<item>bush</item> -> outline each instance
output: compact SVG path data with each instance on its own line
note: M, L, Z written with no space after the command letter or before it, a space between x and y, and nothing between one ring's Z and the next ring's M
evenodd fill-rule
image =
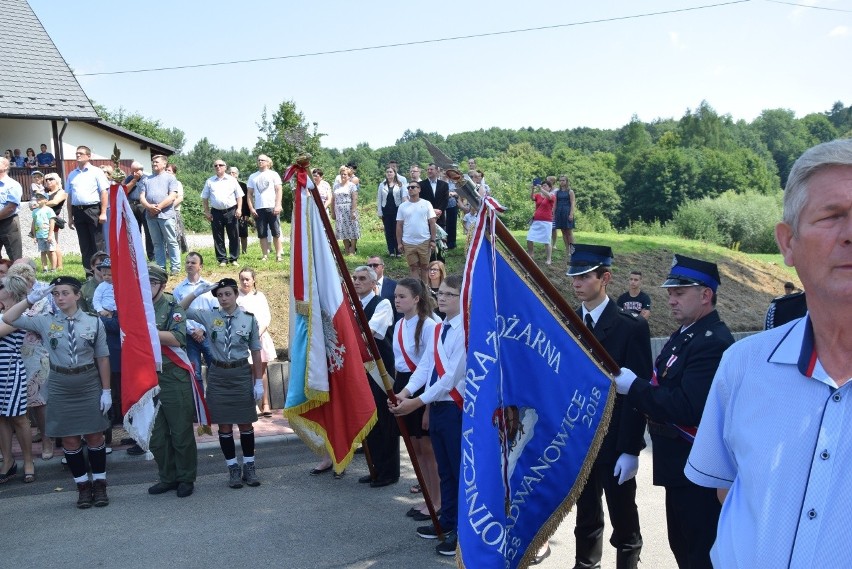
M583 231L601 233L615 233L612 223L604 213L596 209L592 209L587 211L577 211L575 215L575 229L578 231Z
M781 194L767 195L753 193L739 194L729 191L716 198L706 198L685 203L676 213L671 223L677 235L687 238L701 240L750 253L773 253L777 251L774 236L774 226L781 218Z
M653 236L672 235L672 229L668 226L663 224L657 219L651 222L648 222L641 220L635 221L630 221L627 227L621 232L627 234L645 236Z

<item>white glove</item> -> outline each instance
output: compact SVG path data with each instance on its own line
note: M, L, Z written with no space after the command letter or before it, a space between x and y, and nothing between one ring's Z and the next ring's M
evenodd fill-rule
M50 285L50 286L38 289L34 289L27 295L27 299L28 303L32 305L36 303L49 295L52 291L54 289L54 285Z
M112 406L111 389L103 389L100 399L100 409L103 414L106 415Z
M254 380L254 385L253 389L254 393L254 397L256 401L260 401L262 399L264 391L261 377Z
M636 374L627 368L621 368L621 373L615 377L615 381L618 394L627 394L632 384L637 378Z
M206 283L200 285L196 288L194 293L196 298L197 298L208 292L212 291L216 287L218 283Z
M613 476L618 477L618 484L621 485L625 482L635 477L638 471L640 457L626 453L622 453L617 460L614 471Z

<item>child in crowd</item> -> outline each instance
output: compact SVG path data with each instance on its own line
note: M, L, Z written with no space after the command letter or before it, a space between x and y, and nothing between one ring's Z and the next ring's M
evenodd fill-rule
M54 257L52 253L56 248L54 236L56 214L53 209L47 206L48 197L44 192L36 194L37 207L32 212L33 223L32 228L32 234L38 245L38 249L41 254L42 271L46 273L54 271L53 261Z
M111 261L109 257L105 257L97 267L101 273L103 280L96 288L94 294L92 304L93 309L101 316L108 318L112 317L117 308L111 274Z
M462 394L464 390L466 353L460 299L462 275L450 275L441 284L437 296L439 310L445 313L445 320L434 329L422 356L404 389L396 395L400 402L395 406L388 402L392 414L400 416L407 415L425 405L429 404L429 429L440 478L441 512L439 521L445 540L436 546L436 553L451 556L455 555L457 540L459 471L461 460ZM417 534L424 539L436 539L439 535L434 525L417 527ZM420 396L413 396L421 387L426 388Z

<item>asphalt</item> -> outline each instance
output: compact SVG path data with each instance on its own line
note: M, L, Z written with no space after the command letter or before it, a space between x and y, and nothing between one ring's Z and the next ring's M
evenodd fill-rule
M207 568L275 565L288 568L418 568L455 566L454 558L436 555L435 542L419 538L415 533L418 524L403 514L420 499L408 491L415 478L409 462L404 458L400 483L376 490L356 481L368 472L363 457L358 454L343 478L335 481L329 474L309 477L308 473L318 460L288 428L285 419L277 417L256 422L258 471L262 484L256 488L229 489L222 454L214 437L199 438L199 466L194 495L180 499L172 492L158 496L147 495L147 487L157 481L156 462L130 456L120 446L108 457L109 507L86 510L75 509L76 491L70 475L57 458L47 461L35 458L37 479L33 484L22 484L20 453L18 477L0 486L0 533L3 537L3 567L88 567L121 566L128 569L160 567ZM638 502L645 544L642 555L643 568L664 569L676 566L666 541L663 489L651 486L651 455L647 448L640 460ZM551 540L551 555L539 567L572 567L574 514L569 514ZM614 550L605 544L602 568L615 568ZM38 458L40 444L33 445Z

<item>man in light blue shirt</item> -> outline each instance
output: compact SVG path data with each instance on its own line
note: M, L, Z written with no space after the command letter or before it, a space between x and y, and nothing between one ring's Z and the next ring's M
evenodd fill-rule
M76 231L81 253L83 259L90 259L98 251L107 250L103 228L107 221L107 215L109 182L103 170L91 164L91 149L85 146L79 146L76 151L77 168L69 174L66 186L67 194L68 228ZM90 276L93 272L87 268L85 273Z
M806 151L793 166L785 189L783 221L776 226L776 239L786 264L795 268L807 292L809 313L804 317L741 341L726 350L713 382L685 473L694 483L717 490L723 502L716 541L710 554L715 568L852 567L852 549L847 545L849 529L852 525L852 485L846 480L852 468L852 446L848 435L852 430L852 332L848 331L852 315L852 139L824 143Z
M23 190L20 184L8 175L11 164L7 158L0 158L0 249L5 248L7 254L12 261L16 260L22 256L22 245L18 215Z

